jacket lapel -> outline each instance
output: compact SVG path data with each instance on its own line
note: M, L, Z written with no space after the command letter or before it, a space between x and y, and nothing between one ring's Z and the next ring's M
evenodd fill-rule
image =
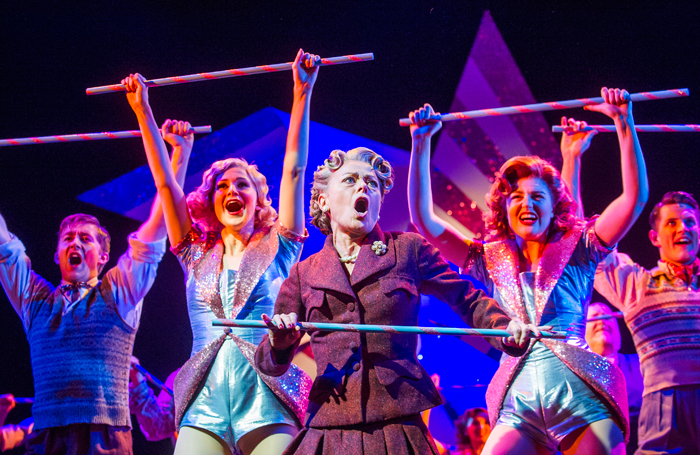
M317 289L329 290L351 296L355 296L349 282L344 268L340 262L337 252L333 244L332 234L327 236L323 247L321 251L313 255L313 270L309 273L307 278L310 287Z
M536 324L539 326L543 310L553 289L556 285L576 246L583 230L583 225L578 225L562 234L561 232L557 234L546 245L536 274L535 283L535 292Z
M484 244L484 255L487 269L489 274L501 296L501 306L512 318L515 314L523 323L531 323L525 307L519 276L519 261L518 248L516 242L511 239Z
M369 233L361 247L360 252L351 275L350 280L351 285L354 286L373 275L390 268L396 266L396 255L394 243L392 236L384 235L377 223L373 230ZM386 253L379 255L378 256L372 248L375 241L380 241L386 245Z

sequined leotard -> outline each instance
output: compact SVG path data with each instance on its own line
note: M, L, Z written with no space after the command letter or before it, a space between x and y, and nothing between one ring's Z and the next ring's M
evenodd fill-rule
M487 397L492 426L500 424L518 428L540 444L555 452L562 439L571 432L598 420L612 418L627 436L628 432L627 404L624 378L620 370L601 356L591 352L585 340L585 328L587 309L590 299L596 266L610 250L601 245L594 231L594 221L585 226L580 225L564 234L557 235L546 246L537 272L520 273L517 245L511 240L490 243L474 249L475 253L465 267L473 277L484 283L492 295L512 318L541 325L552 325L554 330L568 332L564 341L534 341L528 353L521 358L508 358L501 366L490 384Z
M188 308L193 335L192 357L176 381L176 395L191 395L179 400L184 403L179 411L181 418L180 426L190 426L208 430L223 439L235 454L238 439L250 431L269 424L300 425L294 411L284 404L289 402L289 396L279 396L280 390L272 390L253 367L232 337L224 337L222 327L212 327L211 320L222 317L260 321L262 313L272 314L279 289L294 263L298 261L304 239L276 224L265 237L252 240L242 261L239 271L221 269L223 246L217 233L200 233L195 229L173 249L185 270ZM254 329L234 328L229 332L256 347L267 331ZM184 383L188 374L193 377L189 386L178 387L178 380Z

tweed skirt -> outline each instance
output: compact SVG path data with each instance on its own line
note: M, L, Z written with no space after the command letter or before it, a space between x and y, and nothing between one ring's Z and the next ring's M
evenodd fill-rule
M300 431L286 450L283 455L345 455L354 454L381 455L439 455L433 440L419 414L376 423L335 428L305 428Z

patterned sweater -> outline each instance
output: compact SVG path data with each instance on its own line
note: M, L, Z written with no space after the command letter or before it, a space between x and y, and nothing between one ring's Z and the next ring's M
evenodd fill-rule
M35 390L35 402L32 409L37 430L79 423L100 424L124 427L131 427L128 404L128 384L131 352L140 317L143 299L154 281L159 263L165 251L165 240L144 243L133 233L129 238L129 248L95 286L85 292L79 300L72 304L67 303L60 290L34 272L22 242L13 235L10 241L0 245L0 281L13 307L22 320L30 347Z
M615 252L611 254L599 266L596 273L595 289L622 312L632 335L639 355L644 384L644 395L657 391L678 386L700 384L700 275L693 275L689 283L673 274L664 262L659 261L658 266L650 271L633 262L627 255Z
M98 287L91 290L84 305L79 305L66 315L62 314L62 297L58 288L42 300L35 303L32 327L26 332L30 348L36 394L33 412L37 428L55 427L75 423L96 423L117 426L130 426L128 407L128 376L130 360L136 329L129 326L118 315L109 281L102 281Z

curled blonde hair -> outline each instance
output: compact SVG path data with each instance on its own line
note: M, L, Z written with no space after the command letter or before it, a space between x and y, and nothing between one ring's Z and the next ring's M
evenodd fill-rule
M391 164L380 155L366 147L358 147L348 151L334 150L330 153L329 158L325 160L323 165L319 166L314 173L310 206L311 223L319 229L323 234L327 235L331 233L330 219L327 213L322 211L318 202L319 196L327 190L330 179L335 171L339 170L347 161L358 161L370 164L379 180L382 203L385 195L393 188L393 170Z
M552 196L553 202L553 215L549 235L557 231L566 231L574 227L579 220L576 217L576 204L572 197L568 188L564 183L558 170L547 161L537 156L518 156L510 159L504 163L497 174L485 199L491 212L484 215L484 220L488 234L486 236L486 241L495 241L513 237L512 229L508 223L506 205L507 199L520 179L531 177L541 178L546 184Z
M258 169L256 165L249 164L244 158L231 158L214 162L204 174L202 184L187 196L187 203L193 223L198 224L203 231L221 231L223 226L216 216L213 204L213 196L216 190L216 185L218 178L230 168L239 168L245 170L257 192L257 200L254 227L257 230L273 224L277 218L277 211L271 206L272 202L270 197L266 177Z

